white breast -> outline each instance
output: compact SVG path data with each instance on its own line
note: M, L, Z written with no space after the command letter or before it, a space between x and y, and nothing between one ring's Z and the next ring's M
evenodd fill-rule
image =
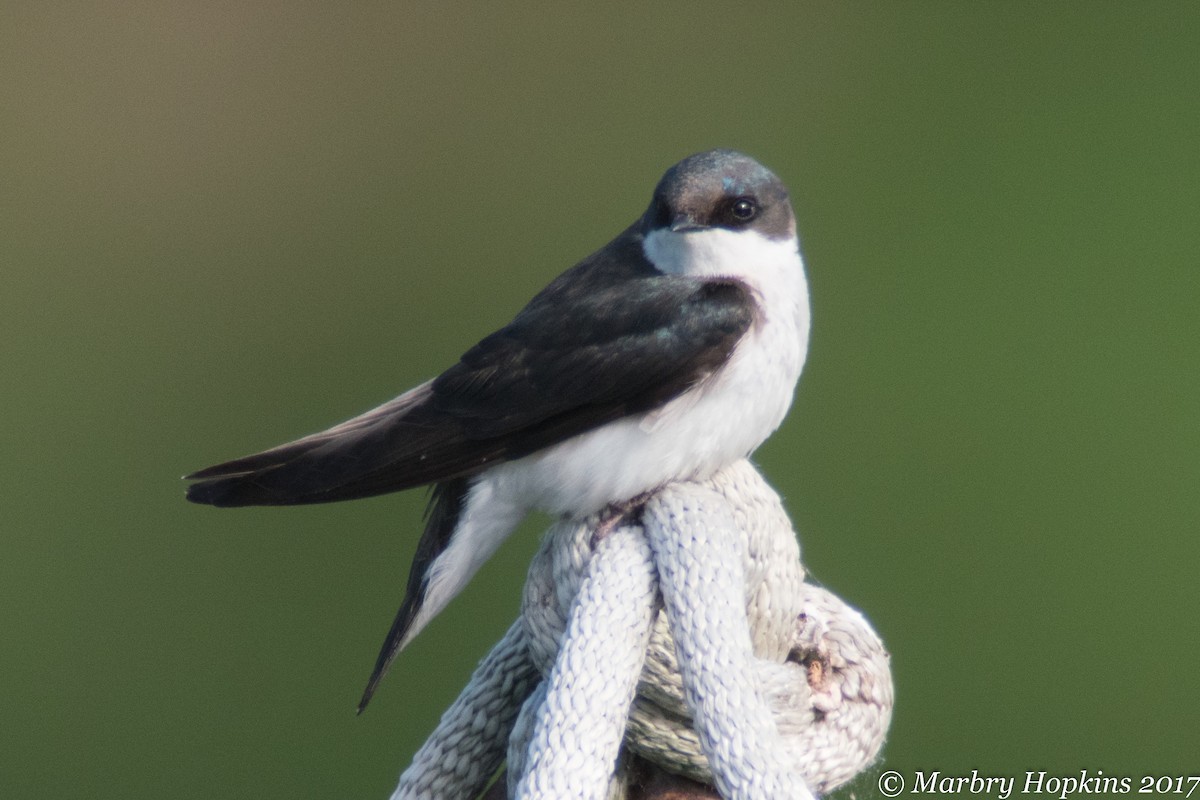
M759 306L757 322L738 345L730 361L709 380L652 413L612 423L525 458L495 467L480 477L501 496L557 514L587 515L611 503L633 497L672 480L706 477L725 465L750 454L780 425L788 409L805 359L810 321L807 286L796 240L770 240L752 231L709 230L680 233L657 231L647 237L643 247L649 260L664 273L736 278L750 287Z

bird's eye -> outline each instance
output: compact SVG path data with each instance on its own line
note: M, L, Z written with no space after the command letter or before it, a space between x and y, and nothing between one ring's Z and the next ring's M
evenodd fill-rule
M742 197L734 201L730 207L730 211L734 219L739 222L748 222L756 216L758 211L757 203L751 198Z

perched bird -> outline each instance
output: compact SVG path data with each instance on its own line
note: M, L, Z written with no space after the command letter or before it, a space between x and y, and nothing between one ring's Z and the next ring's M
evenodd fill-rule
M599 512L621 514L640 496L674 480L703 479L755 450L784 419L805 359L810 321L807 286L788 191L775 175L748 156L727 149L690 155L664 173L644 214L614 240L556 278L504 327L483 339L441 375L358 417L299 440L189 474L188 500L213 506L290 505L347 500L433 484L431 502L402 603L358 707L362 711L397 653L456 595L531 509L578 518Z

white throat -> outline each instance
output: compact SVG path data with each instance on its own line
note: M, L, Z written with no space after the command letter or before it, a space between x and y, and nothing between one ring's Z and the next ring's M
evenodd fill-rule
M663 273L704 277L728 277L737 278L759 290L795 297L795 290L805 282L798 250L798 241L794 236L786 239L770 239L753 230L735 231L722 228L710 228L705 230L676 232L666 229L656 230L646 235L643 244L644 255ZM807 290L803 298L807 304Z
M697 231L675 232L665 229L653 231L644 238L643 251L649 261L662 273L702 277L724 277L737 279L752 289L761 314L769 319L794 325L799 335L802 350L806 350L810 319L808 289L796 237L770 239L753 230L734 231L718 227Z

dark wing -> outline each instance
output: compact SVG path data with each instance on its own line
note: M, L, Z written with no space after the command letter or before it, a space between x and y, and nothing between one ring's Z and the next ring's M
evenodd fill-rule
M754 304L748 288L735 280L702 280L658 273L642 256L639 238L628 232L611 245L562 275L543 291L506 327L484 339L441 376L370 412L328 430L273 449L193 473L187 499L219 506L304 504L358 498L471 475L496 462L518 458L624 416L656 408L705 378L723 363L754 320Z

